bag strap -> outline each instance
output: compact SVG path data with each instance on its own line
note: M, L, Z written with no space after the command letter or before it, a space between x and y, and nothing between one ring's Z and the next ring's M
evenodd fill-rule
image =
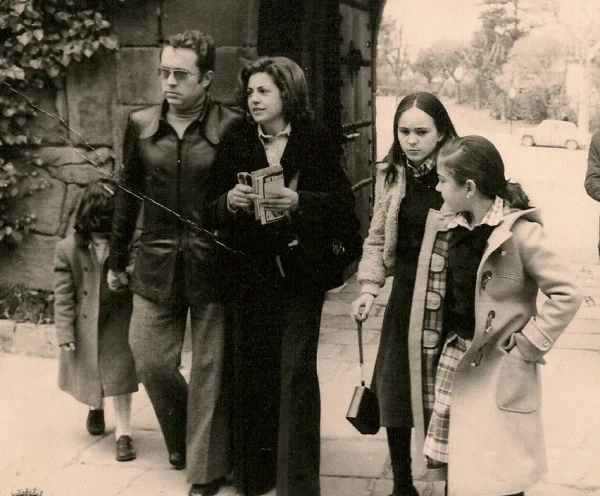
M363 344L362 335L362 322L357 322L358 345L359 353L360 372L361 376L361 384L363 387L365 386L364 367Z

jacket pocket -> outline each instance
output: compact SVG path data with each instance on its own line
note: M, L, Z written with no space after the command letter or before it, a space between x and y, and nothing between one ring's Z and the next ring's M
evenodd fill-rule
M529 413L535 411L539 407L540 401L538 367L536 363L524 360L506 353L503 359L501 366L498 386L496 394L497 407L502 410L520 413Z

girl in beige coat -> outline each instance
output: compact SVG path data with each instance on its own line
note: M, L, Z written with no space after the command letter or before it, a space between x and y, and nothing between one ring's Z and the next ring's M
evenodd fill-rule
M126 288L119 292L110 291L106 282L109 232L113 209L113 197L116 187L114 182L104 179L100 179L90 184L84 191L76 216L75 233L57 243L54 262L55 282L55 318L58 341L60 348L59 387L79 401L90 406L87 422L87 430L94 435L103 435L105 427L103 406L104 397L112 396L115 411L116 431L116 460L121 461L133 460L136 456L131 437L130 418L132 393L138 390L138 384L133 357L128 342L129 325L132 308L132 293Z
M546 466L540 407L540 367L544 362L543 358L572 319L581 304L581 298L566 267L548 245L537 209L532 207L519 185L505 180L502 159L493 144L479 135L451 140L441 148L438 158L438 188L445 202L441 212L432 211L428 217L417 273L409 339L415 346L410 347L411 378L422 387L412 387L417 449L425 456L415 457L414 468L419 478L447 468L448 492L449 496L473 496L524 495L523 491L541 478ZM432 361L437 363L435 383L420 376ZM547 297L538 310L536 304L538 289Z

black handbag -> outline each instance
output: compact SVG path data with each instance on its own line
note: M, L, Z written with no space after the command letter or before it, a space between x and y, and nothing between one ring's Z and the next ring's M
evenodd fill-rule
M360 223L353 209L336 213L334 218L329 218L327 222L327 233L323 238L320 246L309 250L312 255L308 256L304 249L303 242L296 233L291 233L283 256L291 267L312 267L317 284L323 289L327 291L343 285L356 271L362 254L363 240L359 231ZM295 174L289 185L290 189L297 190L299 172Z
M345 220L340 218L339 222L334 221L332 231L331 242L327 244L327 250L324 256L323 261L327 275L328 273L327 289L332 289L340 286L346 282L356 271L362 254L363 240L359 232L359 223L354 211L347 213Z
M362 338L362 323L358 322L358 333L359 355L361 377L361 385L355 388L351 402L346 415L347 420L362 434L368 434L372 435L377 434L380 428L379 410L377 398L373 392L369 388L365 386Z

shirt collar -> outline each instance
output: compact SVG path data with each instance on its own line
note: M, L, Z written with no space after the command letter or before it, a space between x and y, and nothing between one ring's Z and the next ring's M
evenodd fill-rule
M494 227L500 224L504 220L504 216L510 213L510 206L500 197L496 196L493 203L478 225L488 225ZM460 226L467 228L468 230L472 230L475 226L471 226L465 212L458 212L455 216L449 223L447 227L450 229Z
M436 157L430 157L423 162L423 163L418 166L415 166L408 161L406 161L407 167L414 177L419 177L423 176L429 172L435 167L437 162Z
M283 138L289 138L291 131L291 123L288 123L286 127L280 132L275 135L269 135L264 133L261 126L258 124L258 133L259 137L263 143L272 141L280 137Z

